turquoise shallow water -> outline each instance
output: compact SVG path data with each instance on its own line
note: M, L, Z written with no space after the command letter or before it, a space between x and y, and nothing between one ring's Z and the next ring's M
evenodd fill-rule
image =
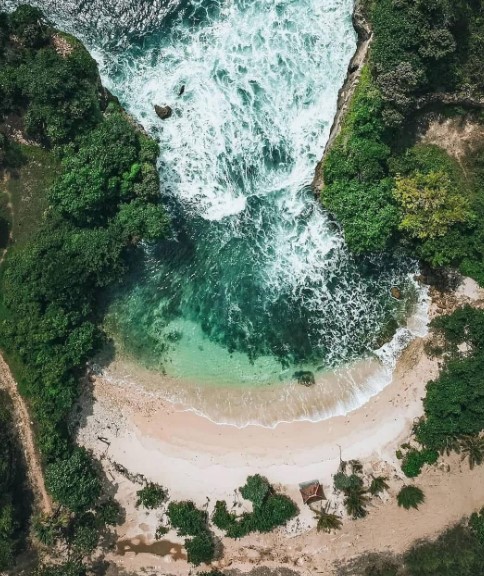
M337 95L356 44L351 22L352 0L221 0L48 2L37 2L58 22L83 39L100 64L104 81L126 107L160 143L161 192L173 220L173 237L157 246L147 246L144 259L124 292L117 295L107 323L120 349L148 365L181 380L209 384L252 386L289 382L297 371L309 370L317 374L370 354L378 345L379 336L389 323L402 321L404 305L390 298L391 286L410 287L408 275L415 267L409 262L355 261L347 250L337 225L320 209L309 188L317 161L321 158L336 108ZM153 104L171 105L175 113L164 123L154 113Z

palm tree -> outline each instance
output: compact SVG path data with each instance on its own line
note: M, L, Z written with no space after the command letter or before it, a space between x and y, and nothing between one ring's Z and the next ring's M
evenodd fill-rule
M354 474L359 474L363 471L363 467L360 461L358 460L350 460L349 463L351 467L353 475Z
M333 513L329 513L326 508L326 510L316 511L317 527L318 532L324 531L323 532L329 533L333 530L339 530L342 525L342 521L340 517Z
M389 486L387 483L388 478L383 476L373 477L369 490L371 495L375 496L386 490L388 490Z
M461 448L459 440L456 436L452 435L444 438L442 446L440 450L440 455L445 453L448 457L452 452L460 453Z
M467 457L469 462L470 469L472 470L475 465L481 465L484 460L484 438L477 436L466 435L461 438L460 443L460 447L462 454L462 461Z
M344 501L344 505L348 514L349 515L356 519L365 517L367 515L367 511L365 507L368 501L368 498L364 489L360 487L357 487L346 491Z
M415 486L409 485L411 486L404 486L400 491L397 496L397 500L398 506L408 509L413 508L418 509L419 504L423 503L425 501L425 497L423 491L419 488Z

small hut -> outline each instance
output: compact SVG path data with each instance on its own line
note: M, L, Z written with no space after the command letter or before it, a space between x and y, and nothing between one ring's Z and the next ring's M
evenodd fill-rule
M315 480L299 484L300 491L304 504L310 505L318 501L324 500L326 499L324 493L323 488L318 480Z

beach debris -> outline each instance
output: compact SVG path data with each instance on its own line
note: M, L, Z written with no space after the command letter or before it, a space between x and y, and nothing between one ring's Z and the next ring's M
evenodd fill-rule
M154 105L154 108L156 113L160 119L165 120L171 117L173 112L172 108L170 106L166 105L164 106Z

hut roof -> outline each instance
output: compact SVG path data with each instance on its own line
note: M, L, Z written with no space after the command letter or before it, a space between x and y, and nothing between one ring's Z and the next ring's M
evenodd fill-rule
M326 499L324 493L323 488L318 480L314 480L312 481L306 482L299 485L300 491L304 504L310 504L314 502L324 500Z

